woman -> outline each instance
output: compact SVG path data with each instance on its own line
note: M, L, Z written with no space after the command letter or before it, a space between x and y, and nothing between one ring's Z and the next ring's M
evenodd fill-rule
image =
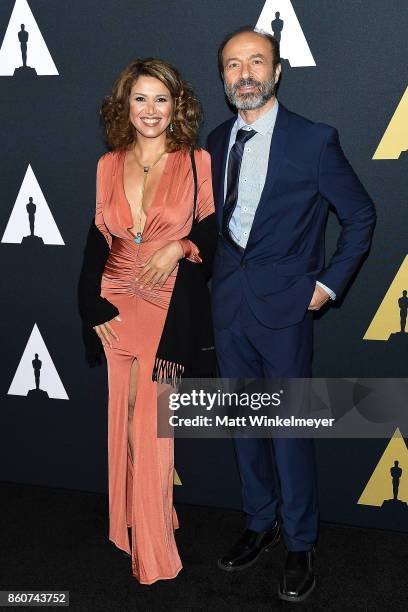
M209 153L194 147L199 127L200 109L191 89L174 67L159 59L134 60L121 72L101 109L110 151L98 160L96 186L96 214L89 233L79 287L81 316L95 331L102 343L107 361L109 394L108 415L109 539L118 547L132 555L132 574L143 584L176 577L182 567L174 537L178 521L173 505L173 438L157 438L157 402L163 383L176 383L180 376L206 376L214 373L214 356L209 302L205 276L210 268L216 240L215 221ZM129 544L128 527L132 530Z

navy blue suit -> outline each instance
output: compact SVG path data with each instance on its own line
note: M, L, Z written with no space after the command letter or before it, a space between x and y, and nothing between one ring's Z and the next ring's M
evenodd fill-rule
M246 247L243 253L233 247L221 234L224 197L224 179L229 138L235 117L218 126L209 136L207 147L211 155L213 187L219 235L212 280L212 305L217 356L221 377L310 377L313 346L313 314L308 308L318 279L340 297L369 248L375 220L373 203L345 157L340 145L337 130L323 123L315 123L289 111L280 103L272 137L266 181L255 215ZM248 518L247 526L256 531L268 530L276 519L279 503L273 474L275 467L279 478L282 506L280 511L286 544L289 550L309 550L317 540L318 510L313 441L299 438L273 440L236 438L234 442L242 481L243 505ZM329 208L328 201L334 208L342 226L335 253L325 265L325 230Z

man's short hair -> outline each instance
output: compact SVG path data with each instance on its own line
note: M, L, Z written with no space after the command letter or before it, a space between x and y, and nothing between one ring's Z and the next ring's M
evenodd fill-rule
M234 37L239 34L247 32L255 33L261 36L269 41L271 45L272 50L272 54L273 68L275 69L280 62L280 47L279 43L273 35L264 31L260 29L253 28L252 26L244 26L235 30L227 35L223 40L220 45L218 49L218 67L221 77L223 76L223 64L222 57L223 51L228 42Z

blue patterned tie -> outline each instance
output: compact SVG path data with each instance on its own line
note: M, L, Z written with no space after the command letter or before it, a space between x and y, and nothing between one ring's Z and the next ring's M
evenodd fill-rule
M256 134L256 131L252 129L248 131L242 128L237 131L236 140L230 151L229 155L227 177L227 191L223 211L222 233L225 238L230 241L231 238L228 226L236 205L238 197L238 193L239 177L243 153L246 142Z

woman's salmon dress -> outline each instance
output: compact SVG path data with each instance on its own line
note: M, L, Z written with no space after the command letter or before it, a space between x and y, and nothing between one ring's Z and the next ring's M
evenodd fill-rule
M174 578L182 567L173 532L179 525L173 502L173 479L174 471L173 438L157 438L157 402L160 386L151 379L156 352L162 332L177 272L177 267L171 274L162 288L140 288L137 278L140 270L151 256L159 249L170 242L187 236L191 230L194 186L189 154L181 151L169 153L155 195L148 211L140 245L136 243L130 230L133 226L132 212L124 191L123 174L125 150L108 152L99 159L97 170L95 223L108 242L110 250L102 278L100 295L115 305L119 310L121 321L111 320L110 324L119 336L119 340L112 339L112 347L104 346L107 361L109 397L108 408L109 539L119 548L131 554L133 574L141 584L150 584L160 579ZM210 156L205 150L197 150L195 154L198 178L197 220L201 220L214 211L211 177ZM128 442L128 402L131 366L137 360L137 390L132 423L133 439L133 462ZM194 244L189 259L201 261ZM128 527L131 527L131 542L129 542Z

